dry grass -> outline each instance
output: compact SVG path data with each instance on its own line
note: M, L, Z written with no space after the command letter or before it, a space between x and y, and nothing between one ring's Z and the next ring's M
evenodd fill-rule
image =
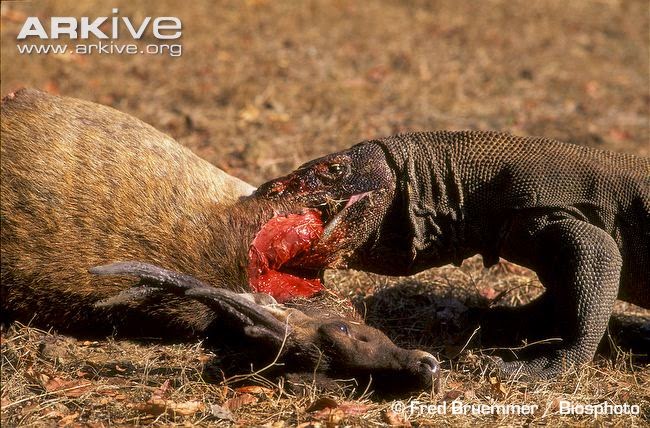
M444 415L403 411L401 421L424 426L431 424L450 426L492 423L504 426L531 424L590 426L596 422L616 426L643 426L650 418L650 365L630 363L630 355L619 350L609 357L601 356L587 367L554 380L526 382L514 378L502 379L490 373L489 358L466 344L473 332L467 329L467 309L485 305L485 296L511 289L503 304L528 300L540 288L533 273L507 265L484 269L475 257L459 268L442 268L401 280L362 273L330 272L328 280L350 295L365 310L369 322L383 329L402 346L423 348L439 356L444 368L440 391L423 393L416 397L404 397L400 402L377 399L363 385L338 391L321 391L310 385L301 385L301 392L287 380L271 382L258 375L235 383L233 379L224 381L219 371L220 361L234 356L216 354L198 344L167 345L109 340L94 342L77 340L19 324L12 325L2 336L2 426L41 424L61 425L82 423L91 426L152 424L175 425L200 424L225 424L282 426L307 425L380 425L400 421L390 414L400 404L448 406ZM579 404L635 404L640 406L641 415L611 415L599 416L558 414L561 400ZM510 414L481 416L451 413L454 400L470 405L534 405L538 407L533 415ZM637 323L649 322L649 312L636 309ZM323 402L338 404L337 409L319 409Z
M525 135L543 135L582 144L645 155L650 155L650 18L646 0L430 2L422 1L345 2L252 0L244 2L192 2L191 7L168 1L135 2L116 0L109 4L137 20L145 16L179 16L183 22L182 58L143 56L23 56L16 54L15 39L25 16L110 16L110 8L104 2L2 2L2 95L26 85L111 105L153 124L216 165L255 184L286 172L309 159L364 139L406 130L427 129L499 129ZM88 343L15 324L2 334L2 425L231 424L230 417L241 425L296 425L312 420L327 425L378 425L392 421L385 412L393 403L348 398L349 391L335 394L338 410L307 412L309 404L324 394L307 386L306 396L292 396L287 385L267 386L261 390L236 390L241 386L219 384L213 369L225 355L213 356L197 344L174 345L144 344L110 340ZM548 382L497 381L481 375L484 360L465 346L473 331L467 322L467 308L485 305L486 300L508 289L502 304L523 303L540 291L533 276L508 264L485 271L474 258L460 268L446 267L401 280L354 272L331 272L329 285L358 302L371 323L383 327L400 345L424 348L438 354L446 366L440 394L417 397L424 403L440 403L457 398L466 403L537 404L540 410L532 416L409 415L407 419L415 425L591 425L643 426L650 420L650 367L630 365L626 353L598 360L578 373ZM644 414L638 416L561 416L557 408L560 399L587 404L606 402L639 404ZM619 308L647 323L649 314L621 304Z

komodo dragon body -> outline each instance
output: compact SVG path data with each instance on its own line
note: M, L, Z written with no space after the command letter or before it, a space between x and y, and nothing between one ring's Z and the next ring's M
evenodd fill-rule
M329 267L347 267L391 275L409 275L425 269L450 263L460 264L467 257L481 253L486 266L496 263L500 257L534 270L547 290L541 297L521 309L495 311L492 318L514 325L543 328L542 337L560 337L562 342L550 345L521 361L502 364L506 371L520 370L527 374L550 377L573 365L590 362L605 331L616 297L650 308L650 159L577 146L543 138L526 138L491 132L448 132L440 131L399 135L360 143L347 150L309 162L292 173L261 186L255 194L259 197L300 198L313 206L325 203L332 218L320 244L330 247Z

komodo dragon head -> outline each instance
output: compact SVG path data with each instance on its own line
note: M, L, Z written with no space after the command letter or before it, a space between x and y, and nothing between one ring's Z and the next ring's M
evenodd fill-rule
M258 188L253 197L272 199L296 200L306 206L319 209L326 225L319 243L313 247L313 261L303 257L300 261L333 268L354 268L383 273L393 273L407 268L410 261L407 240L397 226L396 177L382 146L372 141L367 141L340 152L334 153L306 163L290 174L267 182Z

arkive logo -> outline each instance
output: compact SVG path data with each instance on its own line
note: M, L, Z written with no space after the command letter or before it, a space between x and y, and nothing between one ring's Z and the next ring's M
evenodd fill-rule
M140 22L134 22L127 16L98 17L92 20L88 17L50 17L49 34L46 30L44 25L38 17L32 16L27 18L18 35L16 40L22 40L33 36L42 39L58 39L62 36L67 36L70 40L89 39L91 35L98 39L117 39L121 36L130 35L133 39L138 40L149 30L156 39L163 40L179 39L182 34L182 23L178 17L146 17ZM106 22L110 22L108 34L101 28ZM118 14L119 10L113 7L112 14Z
M182 23L178 17L155 17L147 16L142 19L133 19L127 16L120 16L118 8L112 8L113 16L89 17L50 17L48 22L43 22L39 17L31 16L26 19L17 37L17 49L20 54L32 54L43 55L52 54L103 55L135 55L139 54L156 55L166 55L179 58L182 54L182 44L171 42L182 37ZM142 44L133 42L143 39L148 40L155 39L154 43Z

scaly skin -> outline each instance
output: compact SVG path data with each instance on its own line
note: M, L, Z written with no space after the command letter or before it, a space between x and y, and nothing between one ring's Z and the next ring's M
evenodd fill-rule
M331 255L327 261L331 267L347 267L391 275L410 275L425 269L450 263L458 264L471 255L482 254L486 266L496 263L500 257L534 270L547 290L541 298L521 309L496 312L487 318L486 326L498 321L517 326L531 326L530 338L561 337L561 343L547 346L541 351L518 362L504 363L504 369L544 377L551 377L571 366L590 361L605 330L616 297L650 308L650 159L582 147L542 138L526 138L491 132L450 132L440 131L399 135L361 143L347 150L309 162L290 174L265 184L256 191L256 197L300 199L312 206L330 205L329 212L335 215L319 246L327 247Z

